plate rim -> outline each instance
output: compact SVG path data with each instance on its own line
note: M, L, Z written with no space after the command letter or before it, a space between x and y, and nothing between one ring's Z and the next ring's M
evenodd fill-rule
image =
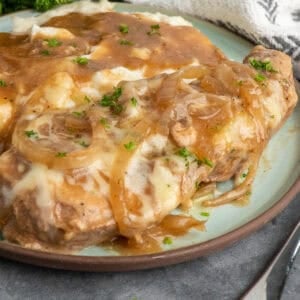
M47 252L29 249L24 248L18 245L7 242L0 242L0 257L28 264L56 269L76 271L99 272L114 272L131 271L156 268L180 263L201 257L216 251L219 251L242 239L256 231L267 223L280 213L300 192L300 175L298 177L287 192L268 209L253 219L241 226L227 233L207 241L188 246L178 248L173 250L163 251L158 253L133 256L89 256L65 254ZM0 18L6 19L17 15L21 12L31 11L30 9L18 12L8 14ZM198 19L189 15L187 17L210 24L220 29L220 27L207 21ZM116 3L126 6L133 4L123 3ZM186 17L184 13L179 16ZM227 32L233 33L224 28ZM137 7L142 5L133 5ZM246 40L242 37L238 36L240 38Z

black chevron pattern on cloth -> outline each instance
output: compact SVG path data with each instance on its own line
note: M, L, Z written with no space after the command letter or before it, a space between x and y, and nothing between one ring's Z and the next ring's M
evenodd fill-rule
M256 2L258 3L257 4L261 6L265 11L265 15L268 20L273 24L276 22L277 12L278 5L277 1L273 0L260 0Z
M268 47L280 50L286 53L292 57L296 61L300 61L300 40L294 36L289 35L285 37L281 36L277 36L267 37L266 36L262 37L258 37L246 31L238 26L231 23L218 20L214 22L216 24L222 27L224 27L245 37L256 44L262 44Z
M299 22L300 22L300 9L297 10L292 13L292 17L294 21Z

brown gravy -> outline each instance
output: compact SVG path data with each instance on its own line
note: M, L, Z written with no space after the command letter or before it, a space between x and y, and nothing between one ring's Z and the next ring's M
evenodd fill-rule
M95 71L121 66L131 69L139 69L145 67L145 75L149 77L156 74L161 70L169 68L176 69L189 64L196 60L202 63L214 65L219 63L224 57L218 48L211 44L208 38L192 27L186 26L174 26L164 23L159 23L160 28L157 34L147 34L151 29L151 25L157 23L139 15L121 14L114 12L93 14L89 16L78 13L71 13L67 15L53 18L41 26L63 27L74 34L74 38L62 40L58 39L60 44L55 47L49 47L45 38L37 36L33 39L27 34L21 34L0 33L0 74L5 74L1 79L6 81L8 85L22 94L27 94L56 72L66 71L79 81L88 81ZM94 46L96 47L88 64L83 66L75 64L71 58L91 53ZM121 33L119 29L120 24L126 24L129 30L127 34ZM141 57L135 53L135 49L146 51L146 56ZM130 41L131 45L120 45L122 40Z
M164 238L169 237L172 239L174 237L179 237L187 234L189 230L193 228L201 231L205 231L205 222L194 219L193 217L180 215L169 215L164 218L160 224L149 229L138 239L129 239L120 236L100 245L106 248L114 250L123 255L138 255L154 253L162 251L161 245L163 242Z

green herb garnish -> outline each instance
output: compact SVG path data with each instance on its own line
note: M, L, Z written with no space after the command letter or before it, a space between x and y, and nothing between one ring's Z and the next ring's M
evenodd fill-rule
M78 57L76 58L72 61L80 65L87 65L89 61L89 59L85 57Z
M187 148L183 147L179 149L178 149L176 153L178 155L184 158L187 158L193 156L193 155Z
M152 29L148 32L147 33L148 35L152 35L156 34L160 35L159 29L160 31L160 26L159 24L155 24L150 26L151 28Z
M167 245L171 245L173 242L172 238L170 237L165 237L163 240L163 244Z
M209 217L210 215L210 213L208 212L201 212L200 215L205 217Z
M56 38L53 38L45 40L46 41L48 46L51 47L57 47L63 44L62 43L62 42L57 40Z
M137 99L134 97L133 96L130 100L130 101L132 105L132 106L136 107L137 105Z
M198 190L202 187L202 182L198 181L200 182L196 181L195 184L195 189Z
M81 118L85 117L86 113L85 111L80 111L82 112L77 111L73 111L75 112L72 112L72 115L76 117Z
M85 94L84 100L85 102L90 103L91 101L91 99L87 96Z
M43 50L41 50L40 53L41 55L48 56L51 54L49 50L45 49Z
M255 58L250 58L249 61L250 65L257 70L259 70L271 72L277 72L273 67L270 61L264 61L253 59Z
M110 107L111 111L116 114L120 114L123 110L123 106L122 105L118 103L119 98L122 94L122 88L120 87L118 88L114 88L114 89L113 93L104 95L100 101L98 102L99 104L100 105L104 107Z
M239 86L242 86L244 81L243 80L239 80L235 83Z
M258 82L259 83L261 83L265 81L266 79L266 78L263 74L259 73L254 77L254 80Z
M30 131L26 131L24 132L27 137L30 138L38 138L38 133L33 130L28 130Z
M61 158L66 157L67 156L67 152L57 152L55 156Z
M208 166L212 168L213 166L213 162L207 158L205 156L202 160L203 163Z
M119 31L124 34L127 34L129 31L129 29L128 25L124 24L120 24L119 27Z
M125 39L122 39L119 41L120 45L124 45L133 46L134 44L134 43L130 41Z
M136 148L136 144L132 141L131 141L126 144L124 144L125 149L131 151L135 149Z
M246 178L248 174L249 173L244 173L240 176L243 178Z
M0 82L0 87L6 87L7 85L5 81L1 79Z
M89 147L89 143L88 145L85 141L77 141L79 142L75 142L85 148Z
M103 126L103 127L107 129L111 127L110 126L107 119L106 118L102 118L101 117L100 122Z

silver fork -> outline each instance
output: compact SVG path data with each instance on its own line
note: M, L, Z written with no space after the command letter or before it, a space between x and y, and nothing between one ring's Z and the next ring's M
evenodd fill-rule
M277 289L276 293L277 295L276 299L280 299L283 290L287 279L295 259L300 248L300 220L281 249L275 257L268 267L261 276L249 290L243 295L242 300L266 300L268 295L268 279L274 272L278 272L277 276L281 274L280 283L275 286L273 284L272 289ZM284 272L281 271L285 268Z

